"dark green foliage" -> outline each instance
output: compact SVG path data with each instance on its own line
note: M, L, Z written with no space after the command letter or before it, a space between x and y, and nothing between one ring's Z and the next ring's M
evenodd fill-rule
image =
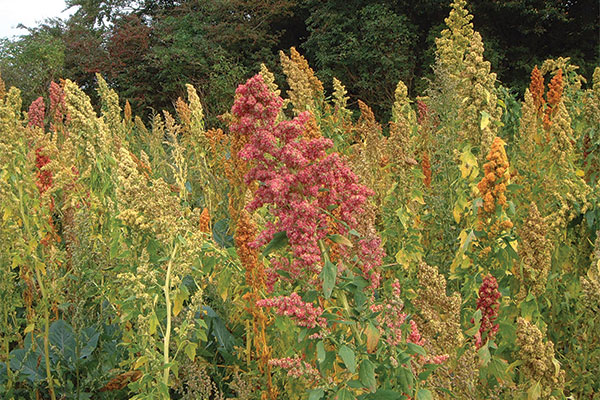
M388 119L395 85L401 78L413 96L422 94L434 60L434 38L439 34L449 10L449 2L445 0L404 1L230 0L204 1L180 0L68 0L67 5L77 9L67 21L50 20L17 39L0 41L0 68L7 85L20 87L24 93L24 107L45 92L50 81L65 77L77 81L93 99L94 73L100 72L123 97L131 102L135 112L149 115L154 110L171 109L175 100L185 92L184 83L193 83L200 93L208 120L213 126L219 123L217 116L225 112L237 84L256 72L263 61L275 74L279 85L283 82L276 52L294 46L302 50L328 89L333 75L346 84L353 108L360 98L373 108L378 118ZM481 33L485 44L485 56L504 85L521 94L528 83L527 77L534 65L558 56L569 56L588 80L600 57L597 30L599 22L598 1L580 0L567 2L532 0L497 1L472 0L468 5L476 30Z
M334 76L344 82L355 100L360 98L381 114L390 109L394 98L394 90L398 81L402 80L410 85L415 76L416 58L416 40L415 27L405 15L398 15L386 4L356 1L333 1L324 3L316 1L313 6L307 24L310 34L303 46L307 50L309 59L314 59L314 65L320 77L329 86Z

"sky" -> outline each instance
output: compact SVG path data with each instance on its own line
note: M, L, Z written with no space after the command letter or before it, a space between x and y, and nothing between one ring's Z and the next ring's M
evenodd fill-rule
M66 7L64 0L0 0L0 38L5 38L20 35L28 32L25 30L15 28L20 23L29 27L33 27L47 18L56 17L67 17L73 10L60 14Z

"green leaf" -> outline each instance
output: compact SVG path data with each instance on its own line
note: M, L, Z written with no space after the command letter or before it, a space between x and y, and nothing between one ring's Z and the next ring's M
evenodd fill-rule
M419 400L433 400L433 397L431 391L427 389L422 388L417 391L416 399Z
M336 394L334 398L336 400L348 400L355 399L355 397L351 392L346 389L340 389Z
M326 353L324 347L324 345L322 341L319 341L317 344L317 359L319 363L323 363L325 361Z
M361 382L360 380L351 380L347 382L347 386L354 389L362 389L364 386Z
M487 366L491 359L491 355L489 349L489 342L485 342L487 343L478 350L478 354L483 366Z
M498 379L502 381L508 381L511 379L510 375L507 370L508 366L507 361L494 357L489 364L489 368L492 375Z
M374 392L377 387L375 376L375 368L373 363L370 360L366 359L361 362L359 369L359 376L360 380L365 387L369 389L369 391Z
M16 349L10 352L10 368L15 372L17 371L25 376L30 381L34 383L39 382L46 379L46 373L43 362L38 363L38 360L42 359L42 354L38 354L30 349ZM43 347L39 348L43 350Z
M214 241L220 246L226 248L233 246L233 236L228 233L229 229L229 219L223 219L218 221L213 225L212 234Z
M280 231L273 235L272 239L265 247L262 253L264 257L267 257L271 252L281 248L285 247L289 242L286 231Z
M330 298L332 292L335 285L335 281L337 273L337 267L332 263L328 260L326 260L325 264L321 273L323 281L323 292L326 299Z
M403 393L411 393L414 381L414 377L411 371L405 367L401 367L397 369L398 379L399 384L400 382L400 388Z
M149 329L148 333L151 335L153 335L156 333L159 322L155 312L152 312L149 319Z
M85 344L83 348L79 351L79 355L80 359L83 359L90 356L95 349L96 349L100 334L100 332L95 330L92 326L83 330L81 338Z
M408 351L411 354L418 354L424 356L426 355L426 351L425 350L422 346L412 343L409 342L407 343Z
M355 355L354 351L347 346L346 345L342 345L338 350L338 354L341 358L348 369L351 373L355 373L356 371L356 362Z
M63 320L57 320L50 325L48 337L51 349L54 356L67 361L70 365L74 365L76 357L76 342L73 327Z
M325 394L323 390L324 389L313 389L308 391L309 397L308 395L308 400L317 400L321 399L324 395Z
M368 396L368 399L373 400L402 400L407 398L403 395L395 391L387 389L380 389L374 393Z

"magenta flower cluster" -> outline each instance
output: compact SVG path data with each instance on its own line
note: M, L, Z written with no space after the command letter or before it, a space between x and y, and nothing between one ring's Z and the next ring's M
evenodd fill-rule
M284 369L288 371L287 375L291 377L298 378L302 377L306 378L310 380L321 377L318 371L308 363L297 356L293 357L289 357L277 359L272 359L268 361L271 366L278 367Z
M477 309L481 310L482 315L480 328L476 336L476 347L479 348L484 344L484 336L487 334L486 340L490 340L494 338L499 328L499 325L495 323L498 315L500 304L499 300L501 295L498 289L498 284L495 277L488 275L484 277L479 290L479 296L477 302Z
M378 288L381 283L381 275L377 268L382 265L385 252L381 244L381 238L377 235L371 235L371 236L360 240L358 247L358 256L361 261L361 269L364 277L370 281L372 288Z
M49 89L50 107L50 115L52 119L51 125L51 129L54 130L56 129L55 123L62 123L64 118L64 122L68 122L70 118L67 113L66 100L66 96L64 91L62 87L55 82L51 82Z
M417 323L413 320L409 320L408 323L410 330L404 341L403 337L404 333L403 328L407 322L408 315L403 312L404 305L401 299L401 288L399 280L396 279L391 285L392 290L392 294L390 298L386 300L384 304L372 304L370 308L372 312L379 313L377 317L381 334L387 336L386 340L389 346L398 346L405 342L423 346L427 343L419 331ZM450 357L445 354L443 355L437 355L419 356L417 359L420 364L442 364ZM398 361L391 360L393 365Z
M31 127L35 127L44 128L45 106L43 97L39 97L32 102L28 110L28 125Z
M297 293L293 293L289 296L280 296L272 298L262 299L256 302L257 306L261 307L274 308L277 314L290 317L298 326L302 327L313 328L317 327L326 328L326 322L325 318L321 317L323 310L320 306L315 307L313 304L304 302Z
M309 112L303 112L291 120L277 121L284 100L269 90L259 73L237 88L232 113L236 118L229 128L233 133L247 137L247 145L238 153L241 158L253 162L253 166L245 177L247 184L254 182L260 183L253 199L248 205L250 212L268 204L274 220L269 222L252 245L258 247L268 243L277 232L285 231L294 255L292 263L281 263L280 267L284 269L295 279L316 274L322 268L321 254L318 242L327 236L329 218L327 211L335 208L337 217L351 227L357 226L356 216L362 212L362 206L372 191L358 183L358 178L345 164L337 153L326 153L333 145L331 140L323 137L312 139L303 138L304 125L309 119Z
M392 346L397 346L404 342L403 337L403 327L406 322L407 314L403 312L404 304L400 297L401 290L399 281L396 279L392 284L392 296L386 300L384 304L372 304L370 308L372 312L379 313L377 319L381 333L387 335L387 343ZM423 342L416 323L410 319L409 324L411 329L406 341L421 345Z

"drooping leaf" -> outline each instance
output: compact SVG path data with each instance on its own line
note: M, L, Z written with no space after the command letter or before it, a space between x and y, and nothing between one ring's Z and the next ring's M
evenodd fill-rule
M337 273L337 267L333 263L328 260L326 260L325 264L321 273L323 281L323 292L326 299L330 298L334 287Z

